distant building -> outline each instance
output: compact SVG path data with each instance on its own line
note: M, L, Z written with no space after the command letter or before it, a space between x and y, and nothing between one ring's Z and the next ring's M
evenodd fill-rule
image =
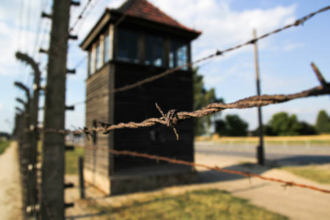
M10 134L6 132L0 132L0 141L6 141L10 139Z
M129 0L117 9L107 9L82 43L81 48L88 52L88 77L86 81L87 92L86 96L86 127L94 127L98 121L114 124L133 121L138 122L151 117L162 117L154 105L156 101L165 112L174 108L180 110L191 111L193 107L193 81L191 69L187 67L175 73L133 89L116 93L109 93L112 89L122 87L181 65L186 64L191 61L191 41L197 38L201 33L185 26L176 21L146 0ZM85 150L85 167L84 172L87 181L92 183L109 194L118 194L195 181L196 173L189 167L164 163L146 159L121 156L115 156L101 150ZM177 141L172 129L159 125L148 128L116 130L107 135L99 134L94 138L95 145L117 150L127 150L169 157L194 162L193 136L193 120L181 122L177 129L181 140ZM107 95L93 99L102 94Z

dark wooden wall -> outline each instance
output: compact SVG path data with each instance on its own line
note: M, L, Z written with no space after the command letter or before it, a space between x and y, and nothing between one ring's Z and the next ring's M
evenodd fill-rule
M155 81L127 91L115 93L113 96L113 109L110 109L110 95L103 98L89 100L86 104L86 127L93 127L93 120L105 122L112 122L115 124L132 121L139 122L151 117L162 117L156 106L156 101L165 113L174 108L178 110L187 111L192 111L193 105L193 84L192 73L189 71L180 71ZM149 128L131 129L124 129L112 131L112 135L97 134L97 147L107 147L112 148L112 142L114 150L124 150L145 153L179 159L189 161L194 161L193 137L193 120L188 120L179 124L177 128L181 140L177 141L173 129L162 125L157 125ZM111 64L107 64L103 68L87 79L87 100L92 97L109 92L111 84L116 88L124 86L163 72L166 69L155 67L116 61L112 61ZM123 156L117 156L111 157L110 154L100 150L85 150L85 168L104 176L115 175L130 168L149 167L154 166L156 170L158 165L167 164L166 162L160 163L148 159ZM181 171L183 166L175 165L170 165L174 170L179 167ZM110 79L113 73L115 75L112 83ZM113 119L110 117L113 113Z
M102 98L93 99L89 100L92 97L109 92L110 74L110 66L111 65L107 64L93 75L89 77L86 81L86 100L88 100L86 104L86 127L93 127L93 121L95 120L108 123L109 119L109 96L105 96ZM85 168L104 176L109 176L109 153L105 152L101 150L95 150L85 149ZM104 135L101 133L97 133L96 144L99 147L107 147L109 144L109 135ZM93 145L92 141L90 141L89 145Z
M139 122L151 117L162 117L155 105L156 101L165 113L172 109L187 111L191 111L193 107L193 84L192 73L189 71L180 71L155 81L127 91L121 92L115 94L114 117L114 123L127 122L133 121ZM177 128L180 138L178 142L172 128L168 128L162 125L158 125L150 128L114 130L114 149L119 150L126 150L163 156L190 161L194 161L193 138L193 120L188 120L179 124ZM115 70L115 87L118 88L160 73L166 69L156 67L133 64L116 61L114 62ZM114 176L118 171L132 167L140 167L152 165L156 165L156 162L148 159L119 156L114 158ZM158 140L152 140L152 133L157 133L159 137Z

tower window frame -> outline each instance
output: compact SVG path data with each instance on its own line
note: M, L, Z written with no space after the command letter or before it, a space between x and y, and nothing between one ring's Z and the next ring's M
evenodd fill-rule
M94 48L92 47L89 52L89 76L92 76L95 72L95 57Z
M144 64L146 65L150 65L158 67L163 67L165 63L164 50L165 52L165 39L161 37L153 35L146 34L145 36L144 45L145 53Z
M140 61L138 56L139 42L139 37L137 32L135 31L125 29L121 28L123 29L118 29L117 40L118 41L116 59L120 61L122 61L134 63L139 63Z
M95 55L95 63L96 71L102 68L102 57L101 50L102 52L101 47L101 42L99 42L96 44Z
M110 39L110 35L109 30L107 30L104 35L103 43L104 47L103 51L103 55L104 61L103 59L104 64L108 62L109 61L110 61L111 44Z
M180 66L189 64L188 63L189 58L188 51L188 43L187 43L183 41L174 40L170 40L169 62L169 68L174 68ZM182 70L186 70L189 68L186 66L182 68Z

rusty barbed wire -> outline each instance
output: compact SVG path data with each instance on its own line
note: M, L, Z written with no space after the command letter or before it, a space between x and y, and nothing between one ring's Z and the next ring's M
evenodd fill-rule
M142 85L156 80L178 71L186 67L191 67L196 64L224 54L241 48L248 45L256 43L260 40L287 29L297 26L301 25L308 20L317 14L321 13L325 11L330 10L330 5L317 11L311 13L301 18L290 24L283 27L270 32L248 41L242 44L222 50L217 50L216 52L197 60L190 63L179 66L168 70L159 74L136 82L132 84L110 90L109 92L92 97L83 101L77 102L72 105L79 105L95 99L103 98L109 94L126 91L140 86Z
M179 164L194 167L200 167L219 172L222 172L232 174L240 175L249 178L253 177L268 181L276 182L284 184L283 186L288 187L286 186L305 188L321 192L330 194L330 190L324 189L309 185L304 184L296 183L292 181L287 181L280 179L262 176L261 175L248 172L239 171L235 170L231 170L217 167L218 166L212 166L181 160L173 159L166 157L146 154L144 153L140 153L128 151L125 150L121 151L116 150L107 148L108 147L81 147L77 146L76 148L79 148L91 150L99 150L108 152L115 155L121 155L137 157L151 159L151 160L162 161L168 162L174 164Z
M69 130L46 129L44 132L56 133L61 134L68 134L70 133L75 135L80 134L85 134L88 139L91 136L93 131L98 132L103 132L103 134L107 134L112 130L128 128L133 129L148 127L158 124L162 124L175 129L174 130L178 140L179 136L175 128L179 122L192 118L198 118L210 115L221 111L227 109L242 109L249 108L266 106L272 104L277 104L290 101L295 99L330 94L330 83L325 83L324 77L322 76L321 72L313 68L321 85L301 92L287 95L271 95L253 96L239 100L235 102L226 104L224 103L212 103L198 110L190 112L173 110L169 110L165 115L156 102L156 106L163 117L157 118L150 118L145 120L141 122L136 122L120 123L115 125L103 123L100 123L101 127L88 128L86 127L82 129L73 131ZM316 67L314 63L313 66Z

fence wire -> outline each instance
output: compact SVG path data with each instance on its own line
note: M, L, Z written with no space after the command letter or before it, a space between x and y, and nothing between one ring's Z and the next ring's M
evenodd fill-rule
M330 10L330 5L319 10L309 14L303 17L288 25L265 34L259 37L250 40L242 44L237 45L233 47L228 48L224 50L217 50L216 52L197 60L193 62L176 67L168 70L159 74L142 80L135 83L111 90L108 92L103 94L97 95L86 100L75 103L72 105L78 105L95 99L99 99L110 94L120 92L126 91L140 86L144 84L149 83L166 76L174 73L182 69L187 67L191 67L194 65L210 59L241 48L248 45L253 44L257 42L262 39L266 38L270 36L292 27L298 26L303 24L317 14Z
M168 162L174 164L179 164L194 167L200 167L215 171L244 176L249 178L253 177L268 181L276 182L284 184L283 186L286 187L290 186L292 187L296 187L305 188L321 192L330 194L330 190L324 189L309 185L304 184L296 183L292 181L287 181L280 179L262 176L261 175L248 172L239 171L235 170L231 170L217 167L218 166L212 166L181 160L173 159L166 157L146 154L144 153L139 153L125 150L121 151L107 148L108 147L92 147L88 146L84 147L78 147L78 146L75 148L79 148L91 150L99 150L103 151L108 152L114 155L121 155L145 158L157 161L163 161Z
M330 94L330 83L326 83L321 73L314 64L312 64L313 68L317 77L321 84L322 85L301 92L287 95L270 95L254 96L242 99L235 102L226 104L224 103L212 103L208 105L201 109L195 111L189 112L183 111L179 111L175 109L169 110L167 114L164 114L160 107L159 107L156 102L156 106L160 112L160 114L163 116L159 118L150 118L145 120L141 122L135 122L121 123L114 125L108 123L100 122L101 127L88 128L86 127L82 129L73 131L71 130L45 129L44 132L62 134L85 134L88 139L91 136L93 131L98 132L103 132L103 134L107 134L111 131L117 129L122 129L127 128L134 129L153 126L157 124L162 124L173 128L178 140L179 136L175 127L181 122L188 119L193 118L198 118L208 116L226 109L242 109L265 106L273 104L277 104L286 102L300 98Z

